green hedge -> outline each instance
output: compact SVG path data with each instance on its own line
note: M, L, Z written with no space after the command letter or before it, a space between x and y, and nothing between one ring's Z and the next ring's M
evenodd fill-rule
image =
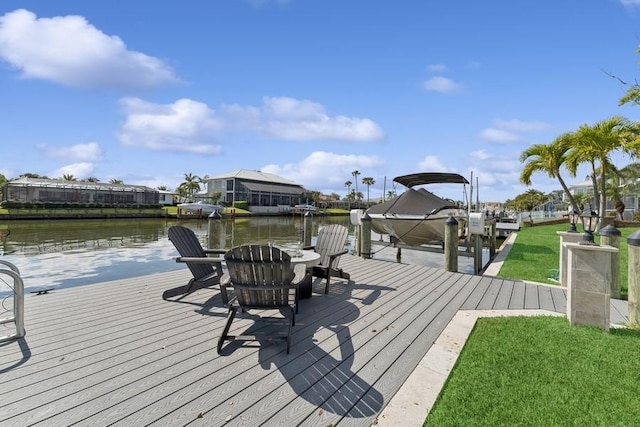
M248 202L246 201L236 201L233 203L233 207L239 209L248 210Z

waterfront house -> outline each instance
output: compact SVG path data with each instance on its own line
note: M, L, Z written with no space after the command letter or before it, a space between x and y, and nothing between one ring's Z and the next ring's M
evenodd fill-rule
M637 192L630 192L626 194L621 194L621 200L625 205L625 209L623 219L626 220L631 220L634 218L634 214L640 209L640 194ZM585 194L593 195L593 184L590 179L568 186L569 190L572 195ZM611 194L608 194L607 207L606 206L607 212L613 212L615 208L615 200L612 201ZM569 201L565 195L563 200L568 203Z
M162 190L158 190L159 194L159 203L164 206L171 206L177 204L176 200L177 194L174 192Z
M272 214L289 212L291 207L300 204L307 203L307 197L309 193L302 185L277 175L258 171L241 169L229 173L205 178L207 195L211 196L218 191L221 195L220 201L232 205L237 202L246 201L248 206L248 210L255 213Z
M31 205L78 205L82 204L87 205L115 206L132 205L157 206L159 202L159 191L145 186L81 181L71 181L55 179L33 178L24 177L9 181L5 183L2 199L3 205L13 204L26 206Z

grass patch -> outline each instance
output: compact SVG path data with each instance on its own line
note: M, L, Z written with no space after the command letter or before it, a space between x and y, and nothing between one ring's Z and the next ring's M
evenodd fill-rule
M558 284L549 279L550 270L559 268L560 239L556 231L567 231L568 227L565 223L550 225L521 228L511 249L498 274L500 277L532 281L541 283ZM627 239L637 228L621 228L620 247L620 281L622 297L626 299L628 284L628 250ZM594 240L598 243L600 238L596 235Z
M479 319L431 412L426 419L425 426L554 426L563 425L606 426L636 426L640 417L640 406L637 399L640 394L640 358L636 357L640 342L640 332L623 329L612 329L609 333L591 327L571 327L565 317L508 317Z

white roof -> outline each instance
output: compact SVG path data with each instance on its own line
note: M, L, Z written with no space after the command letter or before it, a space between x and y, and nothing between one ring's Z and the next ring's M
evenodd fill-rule
M71 181L59 179L37 178L32 178L22 177L6 182L11 186L37 187L52 188L70 188L90 190L100 190L123 191L153 191L158 192L158 190L145 186L139 185L121 184L85 181Z
M591 187L593 185L591 180L587 180L585 181L579 182L568 186L568 188L572 188Z
M300 186L302 185L290 180L277 175L253 170L240 169L233 172L228 173L215 176L210 176L204 180L207 181L226 179L230 179L233 178L263 182L284 184Z

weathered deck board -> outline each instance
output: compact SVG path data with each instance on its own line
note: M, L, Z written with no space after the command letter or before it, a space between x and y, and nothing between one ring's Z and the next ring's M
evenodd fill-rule
M561 313L566 313L567 309L567 301L566 288L551 287L551 293L554 306L554 311Z
M555 306L553 301L553 297L551 293L551 287L541 286L537 286L538 298L540 308L550 311L555 311Z
M525 299L525 284L522 282L515 282L513 286L513 290L511 298L509 304L508 309L524 309Z
M566 291L560 288L530 284L506 279L445 272L439 269L345 256L341 266L351 274L352 284L336 278L326 296L323 284L316 279L313 298L301 301L289 356L280 343L229 343L219 356L214 348L228 313L216 289L203 289L178 301L162 301L163 290L186 283L190 277L188 269L57 291L47 295L26 295L26 338L0 346L0 424L5 425L151 425L324 425L369 426L405 381L459 309L505 309L540 308L561 312L566 311ZM249 330L275 331L277 326L257 316L279 314L252 312L240 315L231 328L237 333ZM612 301L612 320L626 317L626 302Z

